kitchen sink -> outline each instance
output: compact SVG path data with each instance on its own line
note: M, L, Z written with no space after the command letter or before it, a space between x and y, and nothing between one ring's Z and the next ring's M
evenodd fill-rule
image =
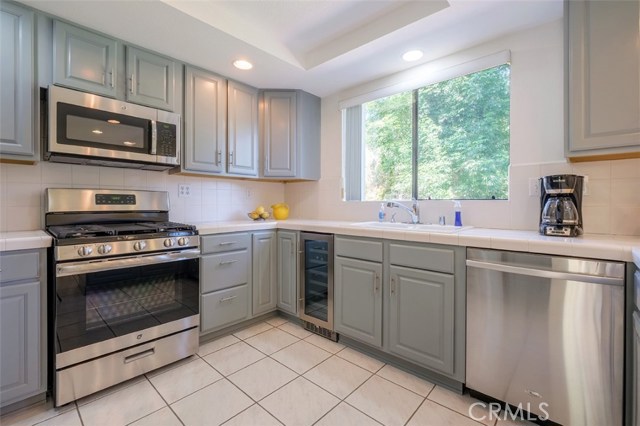
M465 226L459 227L451 225L427 224L415 224L396 222L379 222L372 221L368 222L359 222L353 223L354 226L358 226L366 228L409 231L424 232L453 233L473 228L470 226Z

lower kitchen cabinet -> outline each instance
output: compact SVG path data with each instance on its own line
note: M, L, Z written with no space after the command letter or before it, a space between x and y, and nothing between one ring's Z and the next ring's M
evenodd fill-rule
M250 318L251 314L250 295L250 289L248 284L227 289L213 292L202 295L201 304L201 332L208 332L222 328Z
M277 262L276 231L266 231L253 233L253 250L252 254L253 258L253 315L262 314L276 309L277 301L276 271L277 267Z
M40 395L44 396L47 384L46 379L46 275L45 268L46 254L45 250L26 250L0 253L0 269L2 273L0 280L0 408Z
M404 267L390 266L389 317L388 322L389 328L388 343L390 352L396 354L425 366L447 374L454 373L454 276Z
M334 316L335 330L339 333L378 347L382 347L382 267L380 263L340 257L336 257L335 263Z
M297 254L298 250L297 246L298 234L292 231L279 231L277 233L277 308L290 314L297 315L297 291L298 287L297 278L298 274L297 261Z

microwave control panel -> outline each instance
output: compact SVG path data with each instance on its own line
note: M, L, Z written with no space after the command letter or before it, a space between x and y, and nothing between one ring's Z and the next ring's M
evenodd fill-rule
M168 123L158 122L156 123L157 131L157 137L156 154L160 156L172 157L176 157L177 153L177 125Z

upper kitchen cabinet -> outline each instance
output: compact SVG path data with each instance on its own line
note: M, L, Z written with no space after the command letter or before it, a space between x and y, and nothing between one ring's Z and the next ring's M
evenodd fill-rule
M225 172L226 149L227 86L227 81L224 77L205 71L187 66L185 76L185 105L184 116L185 130L183 171L211 174L221 174Z
M320 179L320 98L299 90L267 90L262 93L262 149L264 165L263 177L288 179L315 180Z
M569 134L566 154L568 158L590 157L615 158L640 155L640 1L593 1L577 0L568 2L569 100Z
M169 111L180 111L177 92L182 88L176 86L182 77L180 64L169 58L128 45L124 54L124 42L58 21L53 22L53 80L55 84Z
M34 136L35 96L34 49L34 15L32 11L13 4L0 2L0 47L2 54L0 66L0 157L29 161L38 160L38 145Z
M233 81L228 81L228 173L236 175L257 176L258 172L258 89Z
M137 48L128 46L127 51L126 71L128 80L127 100L131 102L161 109L168 110L173 110L175 86L175 69L177 65L175 61Z
M56 84L115 98L117 94L116 89L117 76L116 67L118 59L118 41L74 26L54 20L54 38L53 45L54 53L53 57L54 61L53 73Z

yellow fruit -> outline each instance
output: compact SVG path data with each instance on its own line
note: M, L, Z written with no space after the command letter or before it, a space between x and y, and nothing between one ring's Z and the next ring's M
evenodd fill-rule
M249 217L254 220L258 219L260 216L259 214L254 211L249 213Z
M270 214L268 212L264 212L260 214L260 217L264 219L265 219L269 218Z
M260 206L255 209L255 212L260 215L265 212L265 208L262 206Z

